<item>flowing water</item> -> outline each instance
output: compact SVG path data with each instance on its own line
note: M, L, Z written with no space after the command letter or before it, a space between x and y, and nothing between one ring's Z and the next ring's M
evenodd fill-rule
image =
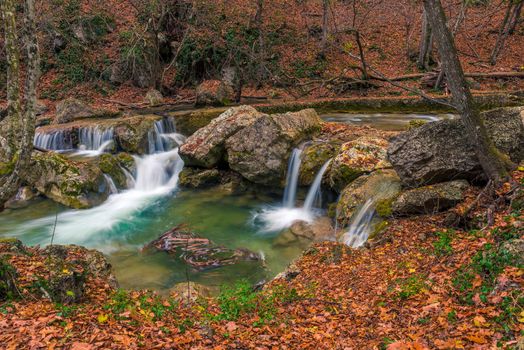
M452 119L457 116L453 114L408 114L386 113L363 114L345 113L340 113L334 112L332 113L325 113L321 115L321 118L326 121L332 122L336 122L355 125L370 125L377 129L398 131L405 130L410 121L417 120L423 120L429 122L445 119Z
M362 207L358 211L356 215L352 220L348 230L342 237L342 242L351 247L356 248L362 246L367 240L373 228L373 219L375 215L375 201L372 199L368 199Z

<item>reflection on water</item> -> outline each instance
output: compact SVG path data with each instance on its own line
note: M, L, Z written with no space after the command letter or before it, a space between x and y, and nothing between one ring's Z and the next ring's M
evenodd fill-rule
M444 119L451 119L456 117L452 114L404 114L386 113L364 114L338 113L326 113L321 115L323 120L331 122L337 122L356 125L371 125L375 128L385 130L399 131L404 130L411 120L424 120L429 122Z
M199 191L189 190L176 191L176 196L160 199L133 214L133 217L100 231L91 238L84 236L84 227L68 227L67 238L62 243L77 243L106 252L113 266L118 280L123 288L147 288L161 291L166 290L176 283L186 281L186 272L192 281L212 286L218 286L244 278L254 282L270 278L284 269L290 261L297 257L302 249L298 246L284 247L273 247L273 237L258 234L260 227L255 227L250 219L253 212L270 203L274 203L274 199L258 194L231 195L217 189ZM195 232L217 244L232 248L246 248L256 252L262 252L266 258L265 265L258 262L245 262L212 270L197 272L187 268L181 260L163 253L141 253L140 248L169 229L184 222ZM60 219L72 212L48 200L42 200L27 208L15 210L7 210L0 214L0 236L16 236L26 244L32 245L49 243L54 216L58 211ZM98 211L89 217L91 222L100 228L107 224L104 214ZM66 220L62 225L67 226L71 224ZM60 232L61 219L56 231Z

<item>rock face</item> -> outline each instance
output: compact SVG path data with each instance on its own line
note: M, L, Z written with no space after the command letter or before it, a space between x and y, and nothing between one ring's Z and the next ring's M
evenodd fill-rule
M296 221L291 227L280 234L275 240L273 244L276 246L289 246L290 244L301 243L298 241L303 241L308 244L312 241L317 241L331 240L335 238L335 234L334 229L331 223L331 219L327 217L321 217L310 224L303 221Z
M229 167L239 173L245 178L255 183L265 185L280 185L286 170L287 161L292 149L301 143L315 135L320 131L322 122L313 108L293 113L264 115L257 118L255 122L241 130L227 140L226 145Z
M215 166L224 158L225 152L225 143L227 139L242 129L252 124L263 115L250 106L241 106L228 109L218 117L214 119L206 126L200 129L187 139L180 149L180 155L186 164L196 166L207 168Z
M392 214L391 206L393 201L399 194L401 190L401 184L400 179L394 170L377 170L369 175L361 176L349 185L345 187L341 193L340 198L337 204L336 217L337 221L343 226L348 225L356 210L363 205L370 198L374 199L377 213L380 217L385 218Z
M97 112L92 108L86 104L79 100L73 98L69 98L62 101L56 105L56 123L61 124L84 118L88 118L96 116Z
M421 185L431 184L458 179L475 180L483 178L483 173L473 147L467 139L465 128L460 120L445 120L427 124L400 134L391 142L388 151L388 158L405 185L415 187ZM509 155L514 162L519 162L524 159L524 125L518 109L499 109L483 113L487 129L497 148L501 151Z
M220 183L221 177L220 171L216 169L203 169L191 168L185 167L179 175L179 186L187 188L201 188L216 185Z
M33 189L28 186L24 186L19 188L17 194L7 201L4 206L9 209L16 209L20 208L27 207L34 198L38 196Z
M449 182L417 188L404 192L393 202L392 209L394 215L402 216L414 214L431 214L448 209L454 206L463 200L464 196L464 192L468 187L468 182L464 180L458 180Z
M72 161L56 153L48 152L50 153L34 153L32 159L33 163L31 168L32 170L24 180L29 184L47 197L66 206L79 209L91 207L100 203L107 198L108 192L104 191L107 185L104 179L103 174L99 167L92 164Z
M196 92L196 106L224 106L229 104L235 100L235 94L233 88L229 85L219 80L207 80L202 83L197 87Z
M391 166L386 159L388 142L386 140L374 137L363 136L355 140L343 144L338 153L331 164L329 173L330 179L330 184L332 188L339 192L345 188L350 183L363 174L370 173L375 170L383 169Z
M340 144L329 142L313 142L304 148L302 155L302 159L300 167L299 182L301 186L308 186L312 184L316 175L322 166L330 159L334 157L340 147Z

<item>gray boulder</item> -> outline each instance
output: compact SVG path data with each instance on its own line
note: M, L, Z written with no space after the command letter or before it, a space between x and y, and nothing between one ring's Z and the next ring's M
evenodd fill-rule
M150 106L157 106L163 103L163 96L161 92L155 89L151 89L146 93L145 100Z
M210 168L216 165L224 158L225 152L225 143L228 138L244 128L253 124L259 118L264 115L252 107L248 106L240 106L229 109L213 120L206 126L200 129L187 139L180 149L180 155L186 164L206 168Z
M196 92L196 106L225 106L233 102L235 98L235 94L233 88L228 84L222 81L218 80L207 80L202 83L197 87Z
M457 180L455 181L431 185L414 189L403 192L392 204L393 215L404 216L415 214L433 214L450 208L461 202L464 198L464 192L469 186L467 181L463 180Z
M467 138L461 119L433 122L400 134L390 142L388 150L388 158L405 185L414 187L458 179L475 180L483 179L484 175L473 146ZM482 114L489 133L498 149L508 155L513 161L518 163L524 159L524 125L518 109L512 108L505 108L490 111Z
M55 122L59 124L67 123L76 120L86 118L95 117L98 113L97 111L88 105L81 101L73 98L69 98L60 102L56 106L56 115Z
M320 132L322 122L314 109L308 109L297 112L281 114L265 115L259 116L255 121L232 136L226 141L226 145L229 167L239 173L245 178L255 183L265 185L280 185L284 176L288 159L292 149Z

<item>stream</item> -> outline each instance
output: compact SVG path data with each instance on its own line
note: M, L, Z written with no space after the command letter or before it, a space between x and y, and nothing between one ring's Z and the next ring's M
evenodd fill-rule
M54 244L77 244L102 251L108 256L121 287L127 289L152 289L162 292L167 291L175 284L187 279L213 287L234 282L240 279L246 279L254 283L272 278L300 255L304 247L296 244L287 246L273 244L278 232L290 224L290 216L308 220L321 212L320 208L315 208L313 204L320 190L321 173L307 199L305 193L296 190L296 179L289 173L288 184L284 198L257 192L250 192L234 195L218 188L203 190L178 189L178 175L184 166L176 147L167 147L168 142L181 143L184 136L175 133L174 126L157 124L150 145L150 154L135 158L137 172L129 182L128 189L110 195L106 202L94 208L83 210L72 210L46 199L40 198L26 208L3 211L0 215L0 237L17 237L26 245L48 245L52 238ZM246 248L264 257L263 262L247 261L210 270L196 271L187 267L182 260L161 252L140 252L143 246L158 237L164 232L179 224L185 224L193 231L219 245L229 248ZM353 124L368 124L382 129L398 130L414 119L436 120L451 117L447 115L389 115L383 114L363 115L328 113L322 116L324 120ZM97 133L95 126L90 134L83 135L85 147L71 154L76 157L95 157L104 151L113 133ZM68 141L59 139L56 135L38 135L34 142L42 146L70 149ZM291 158L290 169L298 170L298 165ZM295 151L295 159L300 156L300 151ZM295 203L305 203L306 205L295 207ZM322 172L328 167L325 163Z

